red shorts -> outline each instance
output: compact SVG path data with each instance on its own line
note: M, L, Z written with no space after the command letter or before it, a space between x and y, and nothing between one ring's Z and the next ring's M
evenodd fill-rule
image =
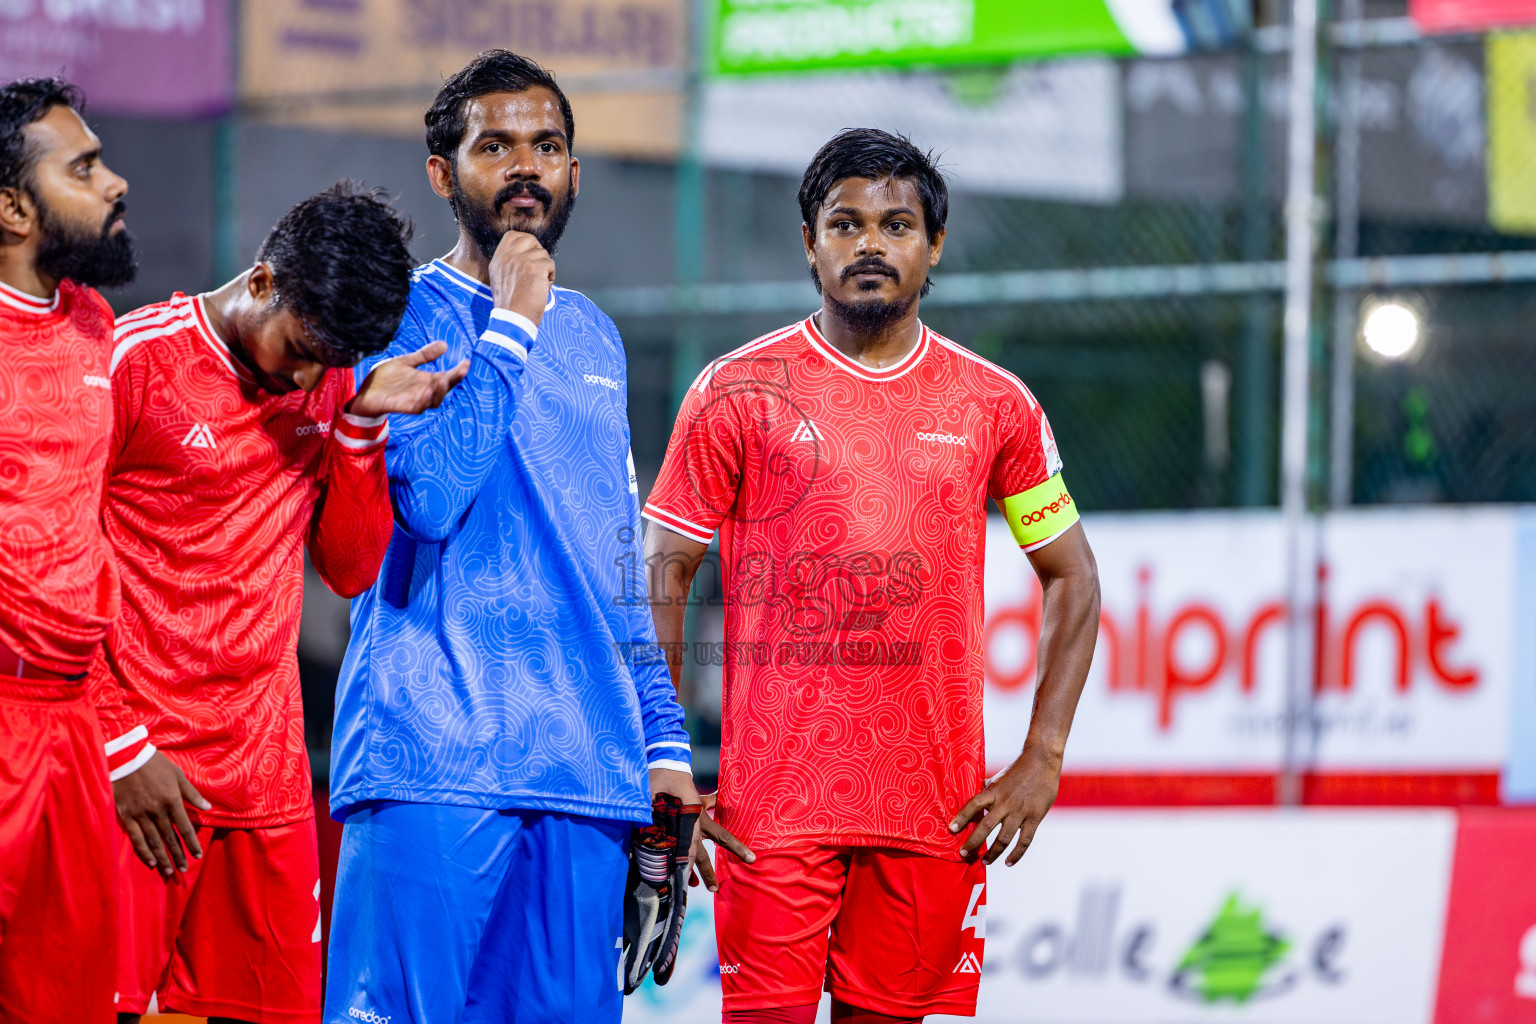
M981 970L985 925L985 864L948 861L916 853L873 847L832 847L806 844L760 852L751 866L722 853L715 858L720 887L714 901L724 1010L735 1011L801 1006L819 1001L823 988L845 1004L893 1016L974 1015Z
M154 992L160 1009L204 1017L230 1017L259 1024L312 1024L320 1019L322 999L318 852L314 819L287 825L257 829L198 828L203 859L188 858L188 870L168 880L142 863L121 831L118 845L121 880L120 956L118 966L119 1011L143 1014Z
M118 830L102 738L95 711L81 687L41 685L17 680L0 682L0 1021L25 1021L29 1024L107 1024L113 1020L114 964L116 956L117 864L113 852Z

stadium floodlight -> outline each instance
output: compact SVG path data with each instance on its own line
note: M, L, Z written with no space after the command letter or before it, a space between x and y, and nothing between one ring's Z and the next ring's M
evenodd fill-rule
M1362 321L1361 338L1367 350L1381 359L1395 361L1406 358L1416 350L1422 340L1422 327L1420 314L1408 303L1398 300L1382 300L1368 304Z

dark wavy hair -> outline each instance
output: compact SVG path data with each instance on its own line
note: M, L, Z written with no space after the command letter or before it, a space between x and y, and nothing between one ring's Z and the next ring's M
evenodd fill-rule
M265 237L256 258L272 267L279 307L289 309L301 319L318 344L320 357L329 365L348 366L384 349L394 337L407 305L413 262L408 246L414 228L383 199L383 192L344 180L292 207Z
M479 54L465 66L446 80L425 115L426 141L429 152L455 164L457 151L467 129L465 110L469 101L480 96L497 92L523 92L536 87L548 88L556 96L564 120L567 150L574 149L575 124L570 103L551 73L533 60L504 49L490 49Z
M54 106L66 106L81 114L84 109L84 96L77 87L60 78L30 78L12 82L0 87L0 188L29 188L31 171L35 158L25 139L24 128L46 116Z
M927 238L931 241L946 224L949 202L947 184L937 167L933 153L922 151L905 136L871 128L854 128L840 131L818 151L806 169L798 193L798 201L804 224L814 232L819 211L828 194L839 181L851 178L875 180L911 179L915 185L922 205ZM921 294L926 296L931 288L931 279L924 283Z

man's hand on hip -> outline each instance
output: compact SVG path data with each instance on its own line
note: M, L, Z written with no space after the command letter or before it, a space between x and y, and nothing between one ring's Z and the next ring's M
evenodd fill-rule
M694 831L690 858L692 869L689 886L698 886L701 876L705 886L712 892L718 891L718 884L711 860L703 846L703 841L706 837L746 863L753 863L757 857L747 846L714 820L711 813L716 803L714 793L701 797L690 774L667 769L654 769L650 771L652 798L663 793L675 796L686 806L702 805L703 811L699 818L699 829Z
M112 783L119 820L140 859L149 867L171 878L177 869L184 872L188 869L183 843L196 859L203 857L197 831L187 816L184 802L204 811L212 807L193 786L180 769L162 753L158 751L136 771Z

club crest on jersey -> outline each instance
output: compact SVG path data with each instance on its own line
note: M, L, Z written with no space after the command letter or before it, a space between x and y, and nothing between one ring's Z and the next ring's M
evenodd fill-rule
M804 419L797 426L790 440L792 442L810 441L819 442L826 440L811 419Z
M209 426L205 424L195 424L182 440L181 445L187 447L214 449L216 446Z

